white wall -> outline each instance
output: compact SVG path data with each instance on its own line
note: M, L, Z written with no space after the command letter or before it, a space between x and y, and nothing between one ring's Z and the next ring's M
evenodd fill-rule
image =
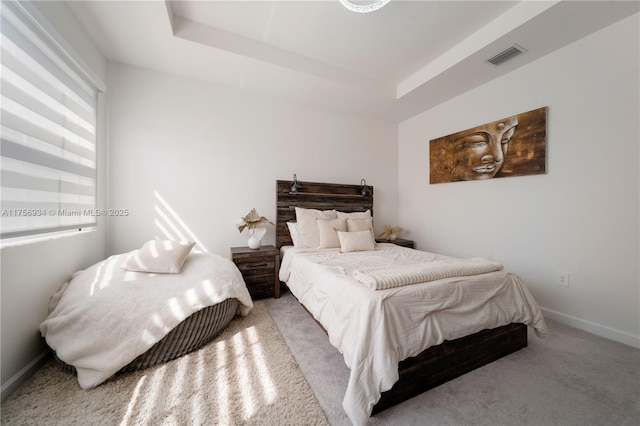
M494 258L522 276L547 315L586 330L640 347L639 208L639 53L638 14L538 60L527 66L475 89L402 123L399 132L399 219L421 249L461 256L486 256ZM547 127L547 174L543 175L429 185L429 140L542 106L548 106ZM570 286L566 288L553 283L557 270L570 272Z
M73 234L69 236L26 244L3 247L0 251L1 277L1 367L2 401L11 394L44 358L47 348L39 334L38 325L47 317L49 298L73 272L91 265L105 256L105 220L100 220L97 231ZM99 78L106 81L106 60L91 43L89 38L63 2L38 2L38 8L48 21L53 24ZM105 193L106 186L104 133L100 133L98 139L98 207L104 207L106 198Z
M276 179L290 180L295 172L300 180L359 184L362 178L375 188L374 221L378 230L397 221L397 126L270 98L199 81L126 65L109 63L108 79L110 100L109 117L110 207L128 209L127 217L110 218L108 251L113 254L136 249L146 241L157 237L185 238L199 241L204 249L228 257L230 246L246 246L249 235L238 233L233 222L254 208L275 223L276 216L275 193ZM275 234L273 226L269 228L263 244L275 244Z

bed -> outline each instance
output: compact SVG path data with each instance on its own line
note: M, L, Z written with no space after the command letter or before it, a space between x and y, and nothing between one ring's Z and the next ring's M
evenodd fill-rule
M80 387L86 389L96 387L115 374L145 368L174 359L200 348L218 335L235 315L247 315L254 305L239 271L231 261L218 255L192 250L194 243L154 240L146 243L141 249L113 256L73 275L51 298L48 317L40 324L40 332L52 350L59 365L67 372L76 374Z
M417 264L453 265L459 263L459 259L388 244L376 244L373 250L345 250L345 246L324 248L293 246L291 226L303 209L326 211L333 209L346 213L359 215L373 210L373 187L363 192L359 185L316 183L302 183L302 190L291 193L289 181L276 181L277 209L276 242L282 253L280 276L291 292L326 332L332 345L340 351L351 372L343 403L346 414L354 424L364 424L369 416L438 385L527 346L527 324L541 336L546 330L544 320L533 298L517 275L496 267L490 268L492 262L478 259L478 264L489 268L469 276L463 274L443 279L436 273L432 281L395 285L385 288L389 281L381 280L385 287L375 291L356 278L358 273L377 273L411 268Z

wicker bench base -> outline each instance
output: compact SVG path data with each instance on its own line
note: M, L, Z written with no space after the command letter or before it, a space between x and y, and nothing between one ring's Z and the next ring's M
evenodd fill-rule
M238 299L232 298L203 309L191 315L177 326L147 351L136 358L116 373L118 374L143 369L175 359L201 348L212 340L225 328L235 315L238 307ZM54 351L54 358L62 370L71 374L76 374L76 369L58 358Z

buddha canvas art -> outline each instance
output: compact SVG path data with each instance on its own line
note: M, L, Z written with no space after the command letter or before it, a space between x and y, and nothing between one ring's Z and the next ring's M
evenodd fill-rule
M508 117L435 139L430 141L430 184L458 181L483 180L501 177L520 176L546 173L546 106L538 109Z

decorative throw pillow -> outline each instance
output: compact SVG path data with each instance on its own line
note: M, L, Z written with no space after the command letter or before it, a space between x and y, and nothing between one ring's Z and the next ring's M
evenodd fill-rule
M336 211L334 210L324 210L308 209L296 207L296 220L299 233L298 243L297 247L306 248L319 248L319 233L317 223L317 219L321 219L332 220L337 218Z
M122 267L123 269L138 272L161 273L179 273L187 257L195 244L194 242L184 241L162 240L152 240L145 243L141 249L137 250L130 256Z
M349 218L351 219L347 219L347 231L350 232L362 231L366 230L370 230L372 238L375 240L375 236L373 228L372 218L364 219L353 219Z
M346 219L367 219L372 217L371 215L371 211L369 210L364 211L366 212L351 212L349 213L345 212L337 211L337 217L341 219L343 218Z
M347 228L348 232L362 231L374 228L373 227L372 222L372 218L361 219L357 219L349 218L347 221Z
M375 245L371 233L368 229L364 231L348 232L337 232L340 243L341 252L345 253L349 252L375 250Z
M347 220L338 218L333 220L317 219L317 223L319 232L319 248L340 248L340 243L337 232L338 231L347 232Z

